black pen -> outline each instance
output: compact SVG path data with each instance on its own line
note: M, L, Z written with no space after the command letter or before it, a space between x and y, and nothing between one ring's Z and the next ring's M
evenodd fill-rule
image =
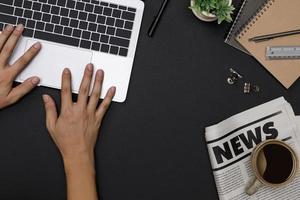
M260 42L273 39L275 38L287 36L298 34L300 34L300 29L296 29L298 30L295 30L283 32L270 34L259 36L254 37L249 39L249 41Z
M154 19L148 31L148 36L151 37L152 37L156 29L158 24L165 9L169 0L164 0L160 8L158 13L156 13L158 14L154 16Z

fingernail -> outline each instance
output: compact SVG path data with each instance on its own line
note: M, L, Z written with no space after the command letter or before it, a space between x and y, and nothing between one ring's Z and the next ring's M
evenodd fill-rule
M68 74L70 73L70 70L67 68L66 67L63 71L63 73Z
M13 26L9 24L10 25L7 25L5 29L8 31L9 31L13 30Z
M38 77L34 77L31 81L33 85L34 84L35 85L39 83L40 79Z
M36 43L32 46L36 49L40 49L41 47L41 43L39 42Z
M16 30L19 31L23 31L24 26L22 24L18 24L20 25L17 25Z
M97 70L97 76L101 77L103 74L104 73L103 70Z
M42 97L44 102L47 103L49 99L48 95L43 95Z
M115 93L116 91L116 87L114 86L115 87L111 87L111 92Z
M88 71L92 71L93 69L93 65L92 64L88 64L87 67Z

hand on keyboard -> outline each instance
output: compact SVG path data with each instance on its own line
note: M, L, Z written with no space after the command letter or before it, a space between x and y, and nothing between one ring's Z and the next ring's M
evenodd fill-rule
M8 62L18 41L21 36L24 29L23 25L19 25L15 28L9 24L0 35L0 109L8 106L13 104L33 89L39 82L39 77L32 77L28 79L18 86L13 89L13 82L18 75L37 54L41 48L41 44L37 43L32 47L20 58L16 62L11 65Z

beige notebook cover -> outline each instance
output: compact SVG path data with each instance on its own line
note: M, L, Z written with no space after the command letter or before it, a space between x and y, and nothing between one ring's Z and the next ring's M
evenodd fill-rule
M271 73L287 88L288 88L297 80L300 75L300 60L268 60L266 57L266 46L300 46L300 34L296 35L283 37L259 43L251 42L247 39L257 36L287 31L291 30L300 29L300 0L269 0L266 4L257 14L250 22L241 32L236 38L258 61Z

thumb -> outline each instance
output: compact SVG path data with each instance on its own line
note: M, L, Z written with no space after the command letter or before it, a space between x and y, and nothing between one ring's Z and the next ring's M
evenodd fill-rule
M52 132L49 130L53 130L55 126L57 118L57 112L55 103L53 99L48 95L43 95L43 99L46 113L46 125L49 132Z

